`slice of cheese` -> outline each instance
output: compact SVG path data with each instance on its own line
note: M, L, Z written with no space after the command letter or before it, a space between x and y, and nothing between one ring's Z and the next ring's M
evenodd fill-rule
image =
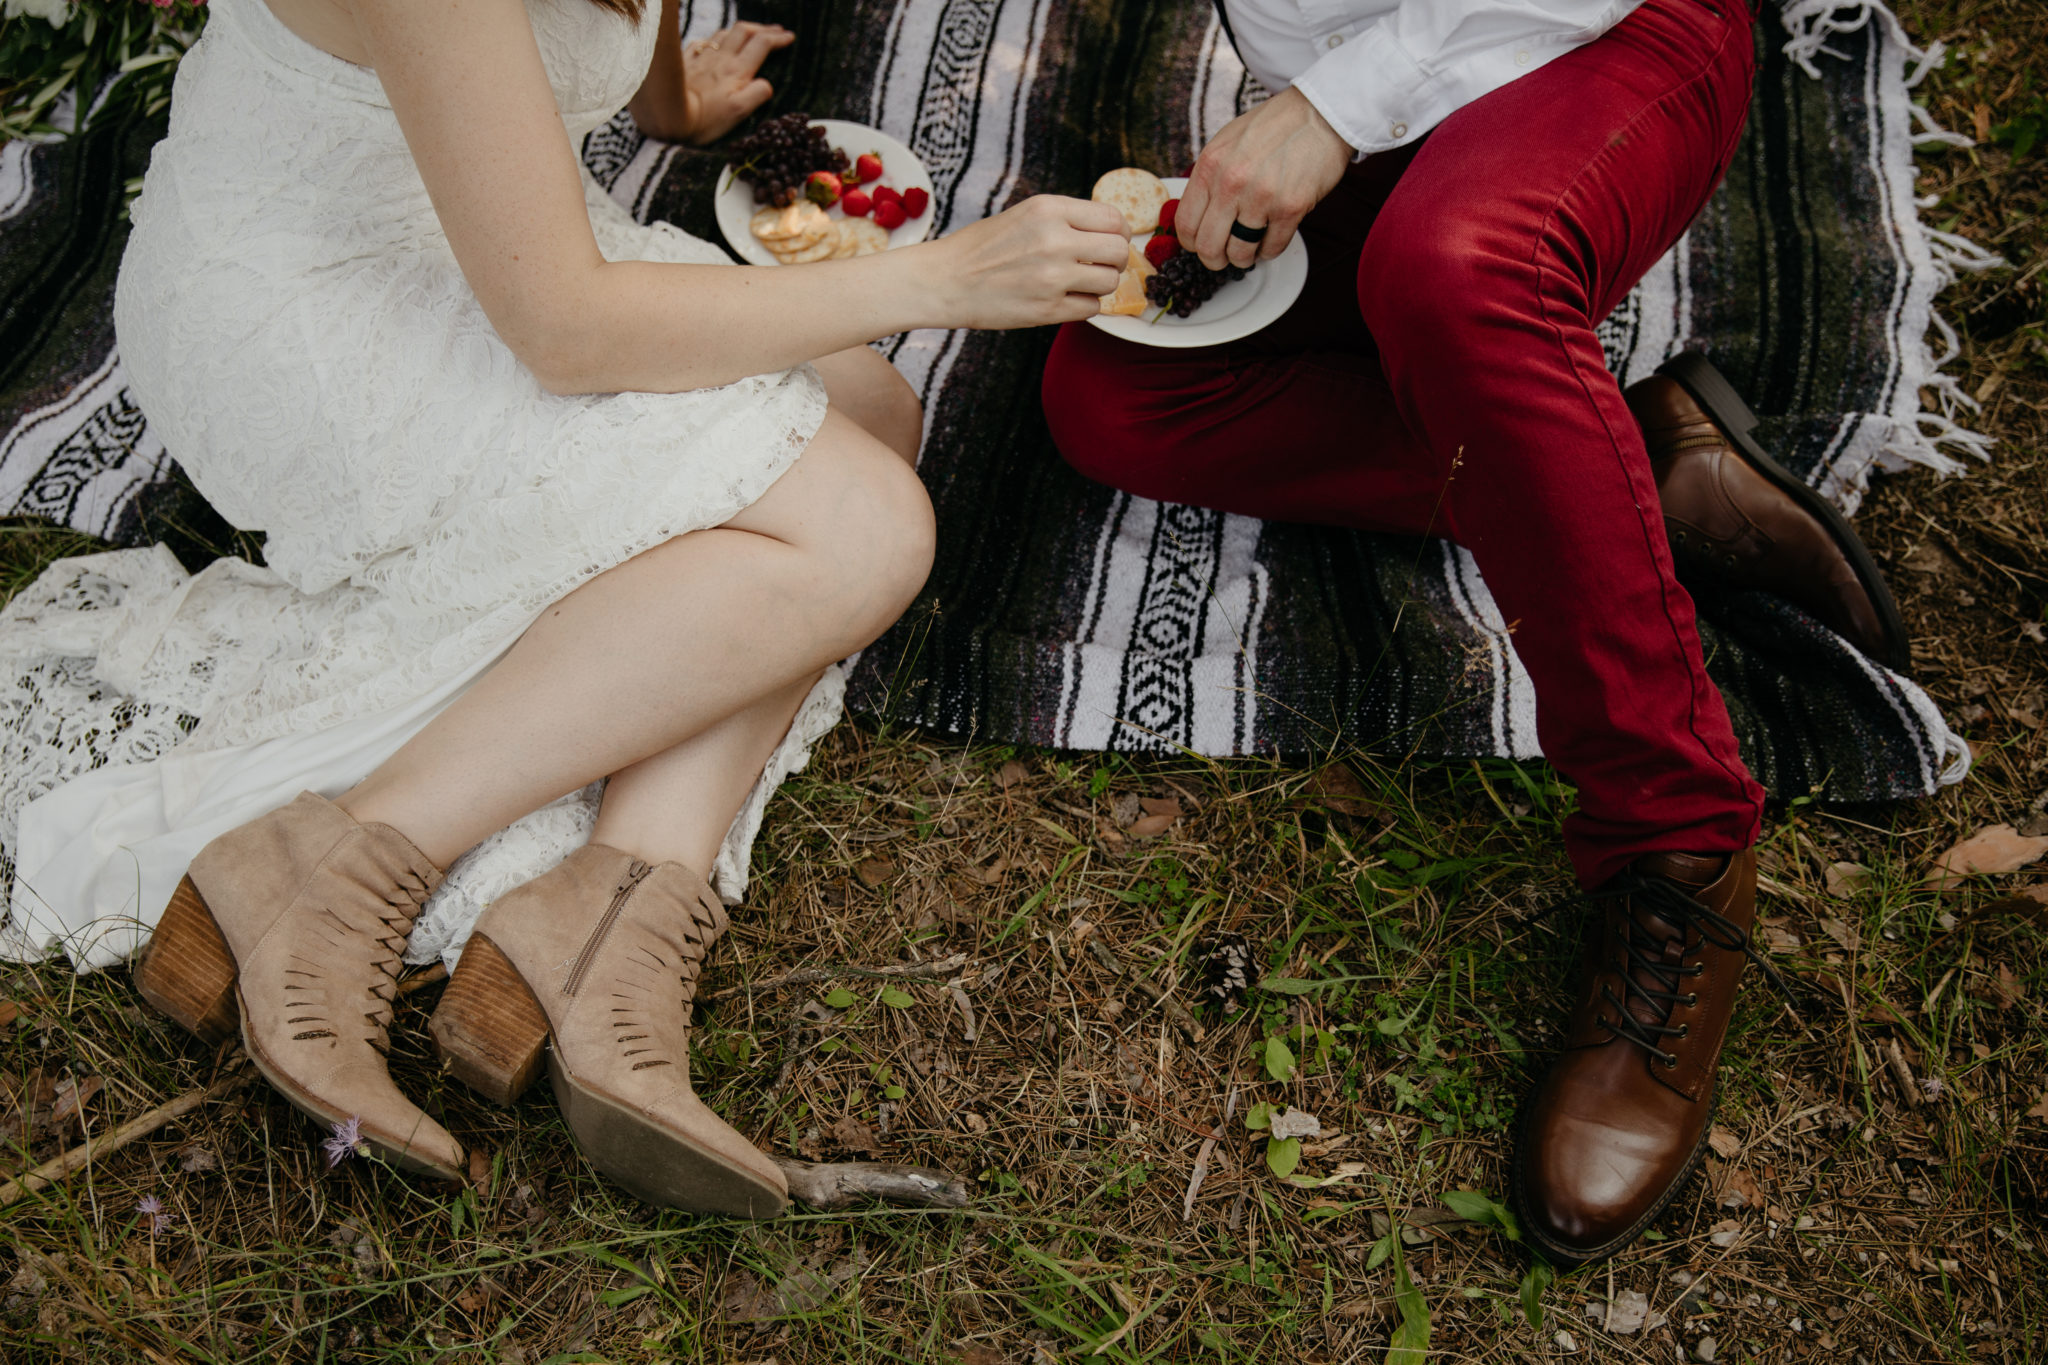
M1116 290L1112 294L1101 297L1101 312L1108 315L1127 316L1139 316L1150 306L1145 296L1145 281L1156 272L1140 250L1134 245L1129 248L1128 263L1120 276Z

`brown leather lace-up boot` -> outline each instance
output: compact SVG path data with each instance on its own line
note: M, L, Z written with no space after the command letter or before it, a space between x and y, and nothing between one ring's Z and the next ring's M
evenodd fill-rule
M1569 1266L1609 1257L1632 1241L1681 1189L1700 1161L1714 1108L1715 1074L1745 959L1754 957L1747 938L1754 918L1755 858L1754 849L1715 858L1666 852L1639 858L1629 872L1590 895L1583 983L1564 1049L1523 1106L1513 1164L1513 1187L1524 1228L1551 1261Z
M199 1037L217 1043L239 1028L246 1052L267 1080L300 1110L328 1125L359 1118L361 1139L399 1166L444 1179L464 1179L465 1152L450 1134L397 1091L384 1062L396 982L411 924L443 874L408 840L387 825L366 825L309 791L281 808L221 836L200 851L169 905L134 976L139 991L150 1004Z
M753 1218L774 1217L787 1208L787 1183L778 1166L695 1097L689 1075L690 1016L698 975L709 948L728 925L723 905L701 876L678 863L649 864L615 848L592 844L575 851L559 867L494 902L479 921L429 1026L450 1072L498 1103L511 1103L536 1077L551 1034L550 1079L568 1125L584 1154L599 1171L646 1202L690 1211Z
M1768 592L1795 604L1871 658L1902 672L1911 664L1906 630L1875 560L1840 512L1797 476L1777 464L1750 435L1758 420L1729 383L1702 355L1688 353L1666 363L1657 374L1629 387L1623 394L1644 433L1679 578L1691 583L1707 580Z

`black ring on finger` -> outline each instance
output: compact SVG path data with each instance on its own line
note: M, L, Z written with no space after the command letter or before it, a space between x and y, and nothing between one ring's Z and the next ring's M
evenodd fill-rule
M1240 240L1256 243L1262 240L1267 232L1266 226L1251 227L1234 220L1229 232L1231 236Z

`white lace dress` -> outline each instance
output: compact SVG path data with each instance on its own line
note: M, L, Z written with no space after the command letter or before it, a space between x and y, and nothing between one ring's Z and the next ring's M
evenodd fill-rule
M209 25L178 74L169 135L153 152L119 281L114 312L122 356L143 411L200 490L236 526L266 531L266 569L226 559L189 578L162 547L60 561L0 613L0 851L11 851L16 871L0 951L19 959L62 949L81 970L119 960L140 945L192 856L209 838L311 789L333 797L362 778L488 668L546 606L589 578L670 537L722 523L759 497L801 455L824 417L825 392L809 366L690 394L548 395L499 340L457 267L376 75L304 44L258 0L214 0ZM529 0L528 8L568 134L579 140L625 104L650 63L659 0L637 26L584 0ZM589 834L595 787L524 819L461 859L415 929L413 960L455 954L484 903L556 862ZM714 879L737 900L766 797L838 717L842 682L835 669L811 696L730 833ZM584 174L597 242L609 258L724 264L723 252L666 225L640 226Z

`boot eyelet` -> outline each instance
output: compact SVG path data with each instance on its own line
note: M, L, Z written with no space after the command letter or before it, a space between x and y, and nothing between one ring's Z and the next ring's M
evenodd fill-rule
M1679 1060L1675 1054L1662 1054L1662 1058L1665 1069L1670 1070L1677 1068Z
M1681 530L1673 533L1673 539L1675 543L1682 546L1687 542L1687 533Z
M1683 1039L1689 1036L1689 1023L1680 1024L1676 1037Z
M1686 1008L1697 1008L1699 1001L1697 992L1695 992L1689 994L1685 999Z

